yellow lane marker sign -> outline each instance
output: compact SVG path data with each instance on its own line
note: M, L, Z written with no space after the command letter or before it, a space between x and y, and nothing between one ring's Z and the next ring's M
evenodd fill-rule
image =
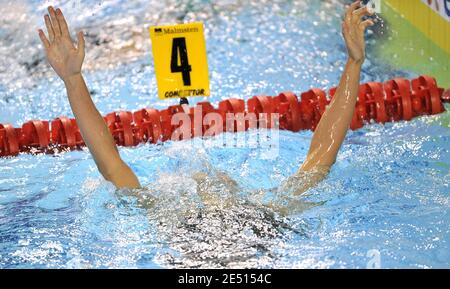
M158 89L158 94L160 99L178 98L193 96L210 96L208 69L203 23L190 23L170 26L154 26L150 27L150 36L152 43L156 77Z

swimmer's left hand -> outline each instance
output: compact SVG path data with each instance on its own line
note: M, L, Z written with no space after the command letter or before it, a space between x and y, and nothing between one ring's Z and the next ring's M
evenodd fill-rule
M342 31L346 44L348 52L350 59L358 63L363 64L365 57L365 40L364 35L366 28L375 24L371 19L363 20L363 17L367 15L371 15L371 12L365 6L360 8L359 9L361 1L356 1L348 8L346 13L345 18L342 24Z
M72 41L66 21L60 9L55 10L51 5L48 9L49 14L45 15L44 20L48 32L49 38L47 38L42 29L38 30L40 39L44 45L47 57L50 64L61 79L65 81L72 77L81 73L82 64L85 56L85 41L82 32L77 33L78 41L78 45L76 48Z

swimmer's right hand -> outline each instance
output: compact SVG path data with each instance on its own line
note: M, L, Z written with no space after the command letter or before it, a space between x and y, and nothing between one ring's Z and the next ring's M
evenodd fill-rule
M75 47L70 36L68 26L62 12L59 8L55 10L51 5L48 9L49 15L47 14L44 18L48 33L48 39L41 28L38 30L40 38L45 48L47 58L51 66L62 80L66 81L72 77L80 74L82 65L85 55L85 40L81 31L77 34L78 42L77 48Z

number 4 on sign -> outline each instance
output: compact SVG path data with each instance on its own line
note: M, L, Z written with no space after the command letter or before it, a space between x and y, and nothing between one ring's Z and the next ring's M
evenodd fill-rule
M202 23L190 23L171 26L164 26L150 27L150 35L152 44L155 68L155 73L157 82L159 98L163 99L174 98L180 98L192 96L210 96L208 69L206 49Z
M186 44L186 39L183 37L179 38L174 38L172 47L171 68L172 73L182 72L183 82L185 86L190 86L191 82L190 77L191 67L189 64L187 51ZM178 59L180 59L180 64L178 64Z

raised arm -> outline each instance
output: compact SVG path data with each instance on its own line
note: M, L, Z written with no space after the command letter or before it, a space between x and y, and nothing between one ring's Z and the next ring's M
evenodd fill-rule
M100 172L106 180L111 181L117 188L136 188L140 187L138 179L128 166L121 159L113 138L104 120L96 108L92 100L81 72L82 65L85 54L85 41L82 32L77 33L78 43L77 48L73 44L66 21L60 9L55 10L51 5L48 9L49 15L45 15L44 18L48 33L48 39L41 29L38 30L40 38L45 48L48 61L60 78L64 81L71 107L83 138L91 153Z
M289 188L294 190L296 195L302 193L322 180L328 173L331 166L335 163L337 154L344 140L352 119L354 112L358 94L361 68L365 58L365 43L364 34L367 27L374 24L372 20L363 20L363 16L371 14L366 7L360 8L360 1L356 1L347 9L344 20L342 24L342 31L348 51L348 60L336 92L334 97L321 118L314 133L308 154L305 161L297 173L286 184Z
M358 94L361 68L365 58L365 44L364 33L367 27L373 24L372 20L367 20L363 21L362 17L369 14L367 7L358 8L361 2L356 0L349 8L346 13L344 21L342 25L343 34L348 51L349 57L335 95L322 117L314 133L307 158L301 168L302 171L308 171L316 169L329 169L335 162L337 154L343 142L351 122L354 112Z

